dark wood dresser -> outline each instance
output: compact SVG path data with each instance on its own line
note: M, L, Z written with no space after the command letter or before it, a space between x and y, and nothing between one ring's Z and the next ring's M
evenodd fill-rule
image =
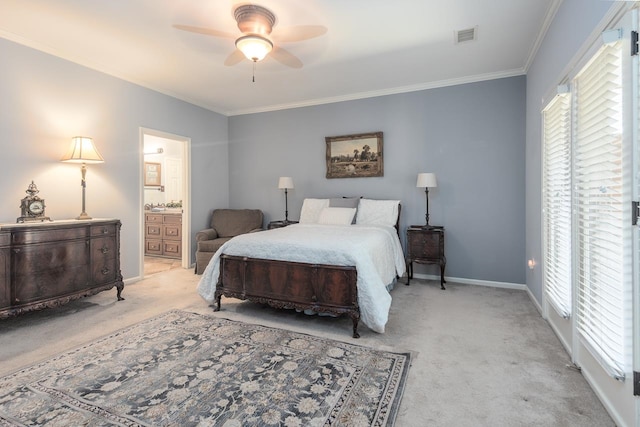
M94 219L90 220L69 220L38 223L0 224L0 318L7 317L29 311L61 305L70 301L116 287L118 300L122 300L121 294L124 285L120 267L120 221L116 219Z
M173 212L153 212L151 213L145 213L145 255L165 257L168 258L181 259L182 255L182 214Z

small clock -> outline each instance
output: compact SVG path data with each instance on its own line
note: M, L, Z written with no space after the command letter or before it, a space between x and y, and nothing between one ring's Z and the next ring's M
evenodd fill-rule
M27 196L21 199L21 216L17 218L17 222L20 223L32 221L52 221L49 217L45 216L45 200L36 195L39 191L33 180L26 190Z
M40 215L44 213L44 202L41 200L32 200L28 205L28 210L31 215L36 215L34 216Z

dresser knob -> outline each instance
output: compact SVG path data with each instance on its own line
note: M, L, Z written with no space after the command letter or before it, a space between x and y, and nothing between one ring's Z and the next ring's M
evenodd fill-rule
M106 245L102 247L101 251L104 255L105 254L109 252L109 247L107 247Z
M102 274L105 275L109 273L110 272L109 268L104 267L101 271Z

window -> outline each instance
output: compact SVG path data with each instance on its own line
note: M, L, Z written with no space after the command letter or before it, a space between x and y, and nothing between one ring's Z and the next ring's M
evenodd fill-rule
M625 123L623 91L623 42L617 39L601 47L571 81L572 94L557 95L543 112L543 234L544 288L546 300L566 319L575 313L575 330L583 344L611 376L622 381L629 366L630 352L632 264L631 251L633 234L630 222L631 188L631 146L624 141L632 123Z
M571 100L569 92L558 95L543 112L543 151L543 219L544 271L544 287L547 298L551 304L562 317L567 318L571 315L571 181Z
M623 151L622 49L619 41L602 47L574 80L574 191L576 260L577 328L585 343L611 375L620 379L624 379L624 287L630 282L625 280L625 246L630 246L630 226L625 233L623 209L624 193L630 193L630 183L623 183Z

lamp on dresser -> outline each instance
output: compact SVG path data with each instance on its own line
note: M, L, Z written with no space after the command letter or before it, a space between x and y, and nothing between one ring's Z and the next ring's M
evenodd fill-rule
M424 228L429 228L429 188L433 188L437 187L437 182L435 173L419 173L417 178L417 182L416 186L419 188L425 188L426 204L426 213L425 217L426 223Z
M70 148L60 161L72 163L82 163L81 169L82 203L82 213L75 219L82 220L92 219L86 212L85 205L86 173L87 169L86 164L91 163L95 164L105 162L95 146L92 139L87 137L77 136L72 138L72 142Z
M292 177L280 177L279 179L278 188L280 189L284 189L285 199L285 224L288 224L288 189L293 189L294 187L293 181Z

